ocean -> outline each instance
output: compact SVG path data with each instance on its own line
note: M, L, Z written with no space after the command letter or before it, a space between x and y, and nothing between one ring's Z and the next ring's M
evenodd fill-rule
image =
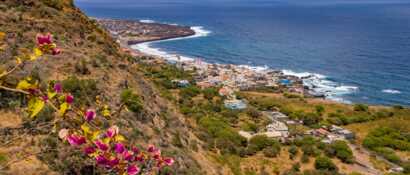
M199 58L207 62L213 63L234 64L281 70L288 74L300 76L313 75L314 79L310 80L316 88L327 93L329 99L350 103L362 103L388 105L401 105L410 106L410 1L395 0L239 0L124 0L77 0L76 3L88 16L119 19L131 19L149 22L157 22L193 26L198 33L193 37L141 44L134 47L150 53L164 56L181 55L188 59L195 59Z

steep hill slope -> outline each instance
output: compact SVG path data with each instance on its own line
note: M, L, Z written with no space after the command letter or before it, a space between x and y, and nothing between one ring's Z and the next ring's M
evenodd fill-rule
M73 93L78 102L90 106L96 97L101 99L110 106L120 106L120 93L129 88L141 98L143 109L139 112L126 111L115 117L112 123L120 127L123 135L132 143L143 147L152 144L159 146L162 150L164 155L172 156L177 162L168 170L176 174L217 174L218 167L208 161L200 146L201 142L193 134L188 124L169 102L160 97L151 82L144 79L142 73L138 71L137 59L121 52L119 47L106 32L74 6L72 0L0 0L0 32L5 33L5 38L0 51L0 70L9 70L15 63L15 57L29 52L35 43L36 33L52 33L56 43L62 50L61 55L53 56L27 63L20 69L0 81L1 85L15 87L20 79L29 76L36 77L42 82L39 86L44 86L51 80L61 81ZM104 173L101 169L96 168L88 158L58 139L57 134L49 123L55 114L49 110L42 111L35 119L28 118L24 109L28 102L21 94L0 90L0 174L79 174Z

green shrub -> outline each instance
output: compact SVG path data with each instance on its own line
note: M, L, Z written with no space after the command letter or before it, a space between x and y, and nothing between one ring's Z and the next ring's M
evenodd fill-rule
M367 112L368 110L368 106L364 104L355 104L354 107L354 111L356 111Z
M140 97L132 92L133 91L129 89L125 89L127 90L122 91L121 96L121 103L124 103L127 107L127 108L133 112L140 112L142 110L143 106L141 102Z
M278 141L274 139L270 138L269 138L265 135L259 135L252 137L249 141L249 145L253 145L256 146L258 152L259 151L260 151L267 147L275 145L279 145Z
M218 94L218 90L215 88L207 88L203 90L202 91L202 92L205 98L209 100L212 100L215 96L219 96Z
M337 171L337 167L336 166L332 161L330 158L323 156L319 156L321 157L316 158L315 163L314 165L317 170L322 170L333 171Z
M326 151L326 153L330 156L334 156L338 158L343 162L348 163L353 163L353 159L354 159L352 150L350 148L345 141L336 141L332 143L331 143Z
M291 145L288 149L289 154L290 158L291 159L292 159L296 156L298 152L298 148L294 145Z
M82 105L90 105L91 103L99 93L99 89L97 87L97 83L95 80L87 79L83 79L81 80L74 76L72 76L66 79L67 80L62 81L62 85L64 90L70 92L75 98L74 103Z
M274 144L274 145L267 147L263 149L263 154L267 157L278 157L276 156L281 153L280 152L281 149L279 144Z

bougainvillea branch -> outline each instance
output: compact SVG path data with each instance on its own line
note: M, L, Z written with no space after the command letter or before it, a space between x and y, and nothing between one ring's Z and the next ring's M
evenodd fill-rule
M54 126L54 130L58 131L58 137L64 142L81 151L91 159L95 160L95 164L111 173L125 175L150 174L161 171L164 166L170 166L175 162L172 158L162 156L160 150L153 145L148 146L146 149L140 149L133 145L127 145L128 142L124 136L120 134L120 129L116 124L102 130L101 122L111 119L113 115L118 118L125 107L126 109L126 104L122 103L116 112L111 112L109 106L96 99L94 106L96 108L82 107L76 107L74 103L76 99L69 92L65 92L61 83L57 82L50 82L46 92L39 87L38 82L28 77L19 82L16 88L7 87L0 85L0 89L25 94L29 99L27 110L31 118L35 118L46 106L50 106L57 114L55 118L51 122ZM53 41L51 34L41 35L43 34L37 34L37 47L34 48L32 53L27 60L22 61L18 58L17 64L14 68L7 72L0 74L0 78L4 77L12 73L26 61L33 61L46 54L55 55L62 53ZM59 128L58 122L65 122L65 128Z

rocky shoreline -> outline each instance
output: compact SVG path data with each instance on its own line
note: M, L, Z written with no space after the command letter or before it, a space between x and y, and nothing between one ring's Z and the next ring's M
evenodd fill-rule
M141 43L146 42L162 40L184 37L195 35L195 31L188 26L173 25L169 24L155 23L149 23L131 20L126 20L104 19L96 19L97 22L105 28L111 33L113 37L128 45L132 45Z

